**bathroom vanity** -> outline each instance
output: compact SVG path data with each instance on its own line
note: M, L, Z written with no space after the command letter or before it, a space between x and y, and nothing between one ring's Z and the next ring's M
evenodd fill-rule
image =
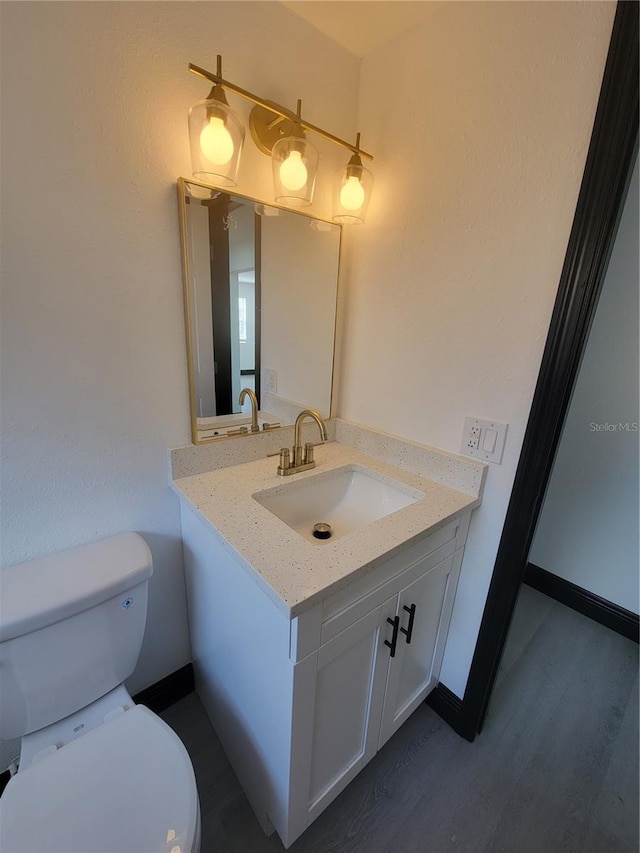
M192 651L198 693L264 830L275 829L288 848L366 764L437 684L471 513L480 501L486 465L336 420L331 428L338 440L316 448L317 468L288 478L277 477L277 459L265 458L230 465L227 449L223 467L184 477L175 463L173 488L180 496ZM344 494L328 498L336 504L336 538L314 541L298 523L330 494L341 487ZM237 452L248 453L248 439L236 443ZM278 435L262 439L277 443Z

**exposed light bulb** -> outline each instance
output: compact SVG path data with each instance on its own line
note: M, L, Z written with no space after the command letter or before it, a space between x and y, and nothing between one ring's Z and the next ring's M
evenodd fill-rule
M226 127L222 118L217 116L211 116L208 123L201 132L200 137L200 146L203 154L208 161L216 165L226 165L233 158L234 148L233 140L230 133Z
M308 176L307 169L302 159L301 151L292 150L280 166L280 179L284 187L291 191L297 191L303 188L307 182Z
M365 198L365 191L359 178L353 175L348 177L341 190L340 195L340 204L347 210L358 210L364 202Z

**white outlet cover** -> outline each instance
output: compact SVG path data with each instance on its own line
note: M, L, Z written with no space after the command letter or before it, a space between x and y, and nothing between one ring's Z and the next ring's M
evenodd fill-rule
M508 424L465 416L461 447L462 454L480 459L485 462L490 462L494 464L501 464L508 428Z

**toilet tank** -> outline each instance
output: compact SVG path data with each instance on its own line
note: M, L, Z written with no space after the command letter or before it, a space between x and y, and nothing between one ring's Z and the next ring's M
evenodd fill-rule
M88 705L120 684L133 672L140 651L146 618L148 578L152 575L151 553L145 541L136 533L126 533L5 569L0 574L0 738L7 739L21 736L45 727Z

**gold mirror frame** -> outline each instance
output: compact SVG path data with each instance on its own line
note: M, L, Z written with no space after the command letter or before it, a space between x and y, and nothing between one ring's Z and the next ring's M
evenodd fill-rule
M233 192L192 179L180 177L177 182L183 282L183 290L190 416L192 444L198 445L229 438L244 437L244 435L228 435L227 433L206 437L199 435L198 423L196 374L194 363L194 320L191 302L190 287L191 274L189 252L190 239L186 200L189 195L187 185L195 186L214 193L218 193L242 200L254 205L264 205L294 216L301 216L308 220L325 224L329 230L338 232L335 278L334 302L330 367L328 379L329 401L330 410L326 413L331 416L333 405L336 335L340 258L342 239L342 228L332 221L269 202L269 203L241 193ZM300 408L315 407L312 402L299 403ZM280 423L282 427L291 425L295 417L291 421Z

